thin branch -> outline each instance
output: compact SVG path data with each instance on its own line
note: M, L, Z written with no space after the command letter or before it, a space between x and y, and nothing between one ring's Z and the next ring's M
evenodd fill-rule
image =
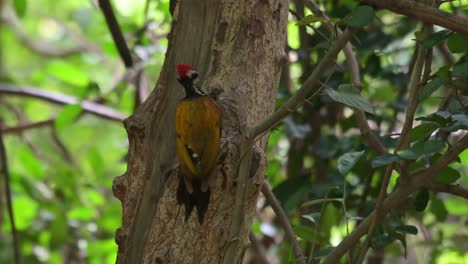
M73 157L72 153L69 151L65 144L60 138L55 128L52 128L51 133L51 137L53 141L62 154L64 159L68 162L73 166L77 168L79 168L78 167L77 163Z
M382 210L381 219L389 212L398 206L407 199L408 196L419 188L420 182L430 180L438 174L444 168L450 163L463 151L468 147L468 135L465 135L461 140L456 143L430 167L426 170L423 171L418 174L409 176L410 181L400 184L385 200L382 205ZM353 231L349 236L345 237L338 246L334 248L332 252L328 255L323 264L334 264L339 263L342 256L359 241L362 236L366 234L374 216L375 210L362 221Z
M12 204L11 185L6 151L3 139L3 134L0 132L0 172L3 176L5 183L5 189L7 209L9 214L11 229L12 234L13 238L13 246L15 262L17 264L21 263L20 262L19 240L14 218L14 214Z
M2 97L0 99L0 104L2 104L11 111L16 118L17 122L20 123L26 123L30 122L29 120L19 108L7 101ZM31 150L36 156L41 156L43 155L40 151L36 146L33 139L28 135L18 132L19 135L23 141ZM0 125L0 131L1 129L1 123Z
M52 125L54 123L55 119L51 118L43 121L35 122L31 123L21 124L14 126L9 127L5 126L5 127L0 125L0 131L5 134L17 134L21 133L26 130L44 127L48 127Z
M423 182L433 179L439 172L458 157L458 154L465 150L468 146L468 134L465 134L462 139L457 142L442 156L428 169L420 173L416 174L416 176L410 176L414 186L415 185L419 185Z
M341 50L352 37L354 34L354 29L348 27L327 52L309 77L297 92L296 94L291 97L277 110L258 123L247 128L248 134L249 137L254 138L270 129L294 109L296 109L303 104L304 100L309 93L314 91L315 85L319 82L320 78L328 66L332 64L338 54Z
M356 57L352 49L351 43L347 43L343 49L349 69L352 83L358 90L362 89L362 84L360 78L360 72L359 65L357 61ZM328 31L332 33L336 30L339 37L343 32L331 22L329 18L325 13L321 11L318 5L312 0L304 0L306 5L314 15L323 19L324 24Z
M251 243L257 254L257 260L258 260L260 264L269 264L269 262L266 256L266 251L263 245L258 240L252 232L250 232L249 235L249 239Z
M423 22L437 25L468 36L468 19L464 17L449 13L417 2L418 1L402 0L383 1L381 0L358 0L362 3L369 4L381 8L387 9L391 11L417 19Z
M371 222L368 230L366 239L363 244L361 248L360 253L355 263L359 264L363 261L366 254L368 250L371 237L376 228L377 224L380 220L382 210L382 206L386 195L389 182L393 169L394 165L392 164L388 166L385 172L383 180L374 212L374 216Z
M119 54L127 69L128 68L132 67L134 63L129 49L127 45L115 15L113 11L112 6L109 0L99 0L99 5L102 11L106 21L107 25L119 52Z
M430 69L430 62L432 62L432 56L426 56L427 50L418 45L419 47L414 51L417 52L415 64L413 69L408 87L409 94L408 105L402 130L394 152L409 147L410 131L411 130L415 113L418 106L418 98L417 96L423 72L423 67L426 61L426 72L428 65ZM390 177L394 168L394 164L392 163L387 167L376 204L374 216L368 230L366 239L363 244L356 262L358 264L362 263L369 248L369 242L380 218L382 211L382 205L387 192ZM425 34L430 30L430 26L424 26L423 30Z
M396 146L396 151L403 149L408 147L410 138L410 131L412 128L415 113L417 109L419 103L418 96L418 91L420 87L420 82L422 77L423 71L423 67L425 63L426 55L426 49L423 48L418 44L416 59L408 86L408 92L409 96L408 101L408 106L406 112L404 123L401 131L399 139ZM428 32L428 27L423 28L424 34Z
M368 123L364 112L360 110L356 109L353 109L355 113L355 118L359 128L361 134L377 154L382 155L387 153L387 151L384 145L377 139L372 132L373 130L370 128Z
M312 29L313 31L322 37L329 42L330 42L330 39L324 34L319 30L309 24L306 24L305 26ZM303 19L297 12L291 9L289 9L289 12L299 21Z
M467 200L468 200L468 189L466 189L457 184L436 184L430 181L428 181L424 183L423 182L422 187L426 188L435 192L441 192L451 194L455 196L458 196Z
M353 109L355 113L355 117L362 136L364 137L374 150L377 153L381 155L388 153L386 149L380 141L372 134L372 130L369 126L364 112L358 109ZM362 85L360 77L360 70L359 65L351 44L347 43L343 49L350 72L351 80L354 86L360 90L362 89ZM335 28L337 28L330 20L326 14L320 10L319 6L312 0L305 0L306 5L311 11L314 15L323 19L325 27L331 32L334 32ZM337 31L339 36L343 33L338 27Z
M451 65L455 64L456 61L451 52L448 48L447 44L445 43L441 43L436 46L437 48L441 53L444 60L444 63L447 65Z
M306 264L306 259L299 245L290 222L273 193L270 189L266 182L264 183L261 190L265 197L268 202L277 216L280 223L283 227L285 231L286 236L291 244L296 257L296 263L302 264Z
M89 101L85 100L81 100L75 97L67 95L54 92L46 91L38 88L30 87L20 87L7 84L0 83L0 94L5 94L28 97L35 98L61 105L80 104L84 112L92 114L109 120L118 121L123 121L125 115L119 111L109 107Z

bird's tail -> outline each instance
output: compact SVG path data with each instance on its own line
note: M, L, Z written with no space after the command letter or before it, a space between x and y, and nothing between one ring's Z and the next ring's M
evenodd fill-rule
M192 180L191 183L193 188L193 192L191 193L188 191L186 185L182 175L179 180L179 184L177 192L177 200L179 205L184 204L185 208L185 222L189 219L191 212L195 206L197 210L198 220L201 225L204 219L205 214L207 210L210 197L210 191L209 189L203 192L201 188L201 180Z

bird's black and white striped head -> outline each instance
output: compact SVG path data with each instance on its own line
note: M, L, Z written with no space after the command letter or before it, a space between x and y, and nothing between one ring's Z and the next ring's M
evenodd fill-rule
M186 97L193 97L206 95L199 87L199 77L198 73L191 65L183 64L178 64L177 67L178 76L177 79L181 84L184 88L186 92Z

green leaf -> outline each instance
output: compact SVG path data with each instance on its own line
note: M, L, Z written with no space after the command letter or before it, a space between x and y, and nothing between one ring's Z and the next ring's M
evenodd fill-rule
M416 160L419 156L415 152L410 149L404 149L406 150L401 150L396 153L398 156L404 159L409 160Z
M300 26L308 25L312 23L318 22L322 22L324 20L320 17L316 17L315 15L309 14L300 20L295 23Z
M308 177L293 177L284 181L276 186L273 190L274 194L278 199L286 212L292 210L302 203L305 194L309 188L308 184L309 182Z
M422 101L428 98L438 89L443 85L445 84L445 80L441 78L435 78L430 82L426 84L420 92L419 95L419 100Z
M444 141L440 140L431 140L424 142L424 148L422 153L421 154L429 155L437 153L439 153L446 147L446 143Z
M448 213L448 212L443 201L442 200L437 198L433 198L431 202L430 207L431 212L435 215L436 219L440 222L444 222L447 217Z
M36 179L43 179L45 175L45 170L42 162L31 151L30 149L22 146L18 148L18 152L16 156L17 160L21 165L20 169L21 173L23 173Z
M375 168L383 166L399 160L399 158L397 155L393 154L384 154L373 159L371 163L372 168Z
M364 151L360 151L362 152L357 152L347 153L338 158L338 171L344 176L346 176L351 170L355 165L360 158L364 153Z
M315 212L317 213L306 214L308 215L302 215L303 218L307 219L313 223L317 223L317 222L320 217L320 212Z
M337 202L342 203L343 201L343 199L341 198L319 198L321 199L316 199L308 201L302 204L301 207L305 207L314 205L323 203L332 202Z
M453 33L452 31L448 30L442 30L437 32L436 32L429 35L421 42L422 46L427 49L428 48L430 48L443 41L449 38Z
M105 170L105 163L104 157L99 150L99 148L95 147L91 147L88 152L87 154L87 158L88 162L93 170L94 174L98 177L103 174L104 174Z
M411 225L400 225L395 228L395 232L396 231L408 234L417 235L418 231L418 230L415 226Z
M448 38L447 45L451 52L454 53L462 53L467 51L468 49L468 36L457 33L454 34Z
M375 12L373 8L369 6L365 5L361 5L361 6L356 7L353 11L350 18L347 20L347 24L350 26L354 27L359 28L363 27L369 24L373 21L375 14Z
M26 14L27 6L27 1L25 0L15 0L13 1L14 7L15 13L16 13L18 17L22 18Z
M313 258L316 259L320 259L325 257L329 255L335 248L336 247L324 247L315 252Z
M440 127L446 126L449 121L452 114L449 112L443 111L439 111L429 115L417 118L416 120L418 120L430 122L434 122L438 124L439 124Z
M468 61L466 62L454 65L453 68L452 75L455 77L459 77L468 76Z
M405 259L407 256L407 251L406 236L403 234L397 233L393 233L392 236L393 236L398 240L400 241L404 249L405 255Z
M308 227L300 225L294 227L294 233L299 237L306 241L318 243L319 241L319 236L315 230L315 229Z
M84 221L91 221L94 217L94 207L78 207L67 211L67 218L70 219L72 219Z
M51 236L50 247L54 249L57 248L62 247L65 242L69 241L69 237L70 236L68 231L69 229L67 224L67 220L64 214L59 213L55 213L55 218L51 224L47 229L51 231Z
M74 85L79 87L88 85L90 80L87 74L82 69L78 67L74 64L61 61L54 61L49 63L47 67L47 72L54 77L63 82Z
M425 139L431 135L439 126L435 123L431 123L424 123L417 126L412 129L411 134L411 141L416 141Z
M30 229L33 222L36 218L37 211L39 206L37 202L31 199L27 196L22 195L14 197L12 204L16 223L16 228L21 231Z
M375 114L374 111L372 104L366 99L360 95L352 93L344 92L339 92L329 88L325 88L325 93L333 100L344 104L348 106L356 108L362 110L371 114Z
M81 114L82 109L80 104L75 104L71 105L68 105L64 107L55 120L55 126L59 131L66 127L75 122L76 118Z
M441 184L450 184L455 182L461 177L460 173L456 170L450 167L446 167L434 177L433 182Z
M337 91L341 93L345 93L358 94L359 96L360 92L354 85L350 84L340 84L338 87Z
M439 69L435 74L437 77L441 78L446 81L451 79L451 65L447 65L440 68Z
M464 114L456 114L452 116L452 120L464 127L466 129L468 126L468 115Z
M419 190L416 194L413 199L413 203L416 211L419 212L420 212L424 211L427 206L429 199L429 191L425 189Z
M415 160L422 156L422 155L426 155L430 156L436 153L440 152L446 147L446 143L444 141L438 140L430 140L428 141L422 140L417 142L409 149L402 150L397 152L397 155L402 158L409 160Z

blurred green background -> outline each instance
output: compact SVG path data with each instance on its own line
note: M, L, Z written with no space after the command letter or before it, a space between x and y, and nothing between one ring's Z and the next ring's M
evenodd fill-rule
M24 263L115 263L117 250L113 233L121 224L121 204L112 194L112 180L126 171L127 137L121 122L83 113L79 104L56 105L34 98L0 93L0 123L4 129L48 120L48 124L27 129L7 130L4 134L10 171L14 210ZM134 69L125 69L96 1L11 0L3 3L0 28L0 83L53 92L103 104L129 117L136 107L139 89L145 94L153 89L163 63L170 26L169 0L112 0L117 18L136 62ZM271 132L268 150L268 178L275 193L288 215L307 255L319 259L341 240L374 205L384 168L370 164L378 155L372 151L356 129L353 112L321 93ZM394 133L400 130L406 101L404 88L408 81L408 68L414 48L414 33L421 28L416 21L385 11L379 11L371 24L357 33L354 43L361 68L364 88L361 94L374 106L375 114L369 117L371 127L381 136L381 140L390 150L395 142ZM385 263L402 261L406 250L410 263L468 263L468 204L465 200L445 194L427 193L414 197L414 203L423 202L422 210L410 208L392 215L379 230L373 246L385 251ZM311 13L298 1L292 1L290 19L287 30L289 63L283 72L279 89L277 107L297 90L334 39L336 35L325 30L321 22L304 19ZM466 129L466 82L463 88L452 88L439 84L423 102L416 117L433 118L445 94L454 89L461 93L446 111L452 116L459 114L460 123L443 118L433 130L424 129L422 136L412 141L427 140L435 129L446 128L455 137ZM294 263L294 257L271 210L261 201L251 230L268 251L270 263ZM468 39L458 34L440 35L431 38L433 47L447 41L453 66L448 62L442 49L434 48L433 73L459 72L462 78L468 76L466 60ZM12 237L6 209L3 205L0 214L0 263L12 263ZM343 22L357 6L356 0L317 1L330 17ZM344 57L339 55L337 71L326 81L327 87L335 88L351 82ZM451 164L450 173L458 175L457 184L467 187L468 150L460 154L460 162ZM356 165L345 178L338 171L338 159L347 153L354 153ZM442 10L468 15L466 0L443 4ZM447 148L445 142L437 151L420 159L421 163ZM134 80L137 72L143 74L142 82L137 90ZM398 176L395 172L390 183L393 188ZM315 206L305 208L300 206L311 201ZM395 229L407 239L392 235Z

